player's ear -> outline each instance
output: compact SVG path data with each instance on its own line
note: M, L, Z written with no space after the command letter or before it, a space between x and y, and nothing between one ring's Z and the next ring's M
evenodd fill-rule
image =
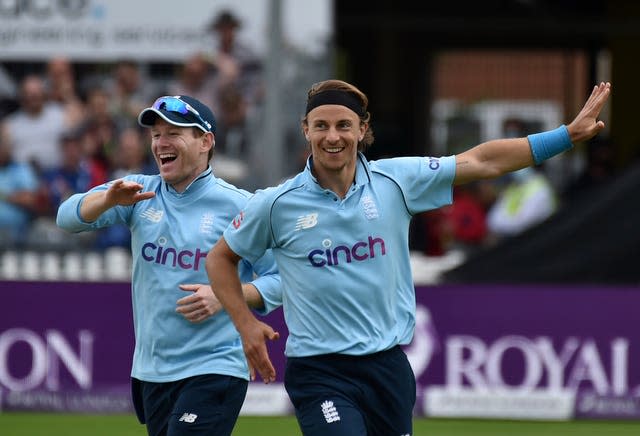
M213 133L211 132L207 132L201 136L201 146L203 150L203 151L207 152L215 146L215 137Z

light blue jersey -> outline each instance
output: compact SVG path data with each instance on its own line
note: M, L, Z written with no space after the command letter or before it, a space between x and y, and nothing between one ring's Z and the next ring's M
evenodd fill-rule
M188 294L178 288L179 284L209 284L204 262L207 252L217 241L231 220L246 203L251 194L235 187L214 176L209 167L182 193L178 193L158 176L131 175L124 178L144 185L144 191L155 191L155 197L129 206L117 206L105 212L93 223L85 223L78 213L85 194L75 194L60 206L57 219L59 226L73 232L95 229L118 223L127 224L131 230L133 263L132 294L135 335L136 342L131 375L140 380L154 382L167 382L203 374L229 375L245 379L250 378L240 338L227 313L223 311L201 323L193 324L176 311L176 301ZM251 264L243 260L239 266L241 282L252 282L260 291L267 306L271 308L280 302L280 281L272 254L268 253ZM93 192L108 189L108 183L88 191ZM259 277L253 280L255 272Z
M225 239L232 250L247 259L256 260L268 249L273 249L281 276L285 319L289 330L286 353L290 358L332 353L363 355L385 350L411 341L415 323L415 293L410 265L408 238L410 220L414 214L452 203L452 185L455 174L455 156L438 158L422 157L398 158L367 162L363 155L359 153L355 182L344 199L321 187L310 171L311 158L303 172L277 187L258 191L243 211L224 232Z

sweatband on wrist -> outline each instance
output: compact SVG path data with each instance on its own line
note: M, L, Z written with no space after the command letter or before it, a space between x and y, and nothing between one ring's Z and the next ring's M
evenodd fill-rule
M550 131L529 135L527 136L535 163L539 164L548 159L573 147L568 130L565 124L555 129Z

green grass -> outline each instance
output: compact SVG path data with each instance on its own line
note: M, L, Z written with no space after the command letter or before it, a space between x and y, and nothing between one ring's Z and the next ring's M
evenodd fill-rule
M433 419L415 419L414 424L414 436L540 436L640 436L640 421L587 421L551 422ZM7 436L146 436L145 426L140 425L133 415L82 415L19 413L0 413L0 435ZM294 417L240 417L233 436L299 436L300 432Z

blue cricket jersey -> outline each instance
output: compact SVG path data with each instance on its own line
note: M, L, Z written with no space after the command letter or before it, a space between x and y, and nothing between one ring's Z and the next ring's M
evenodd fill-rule
M258 191L223 234L233 252L249 260L258 259L267 249L272 249L281 274L284 315L289 331L286 348L286 356L299 357L331 353L363 355L388 349L398 344L408 344L412 339L415 323L415 291L412 278L408 237L410 220L414 214L452 203L452 186L455 175L455 157L404 157L369 162L359 153L355 181L344 199L319 185L310 170L313 160L309 159L305 170L277 187Z
M133 266L132 291L135 337L135 347L131 375L141 380L153 382L167 382L203 374L220 374L249 379L248 369L240 338L227 313L223 311L198 324L193 324L175 311L177 299L189 295L177 285L188 283L209 284L204 262L208 250L216 243L231 220L245 204L251 194L215 177L209 167L182 193L178 193L159 176L133 175L124 178L144 185L144 191L155 191L155 197L129 206L117 206L105 212L93 223L84 222L78 212L85 194L75 194L60 206L57 219L59 227L75 232L95 229L118 223L127 224L131 230ZM251 262L241 261L239 267L241 282L253 282L262 295L268 310L280 304L280 280L272 254L267 253ZM108 183L88 191L93 192L108 189Z

